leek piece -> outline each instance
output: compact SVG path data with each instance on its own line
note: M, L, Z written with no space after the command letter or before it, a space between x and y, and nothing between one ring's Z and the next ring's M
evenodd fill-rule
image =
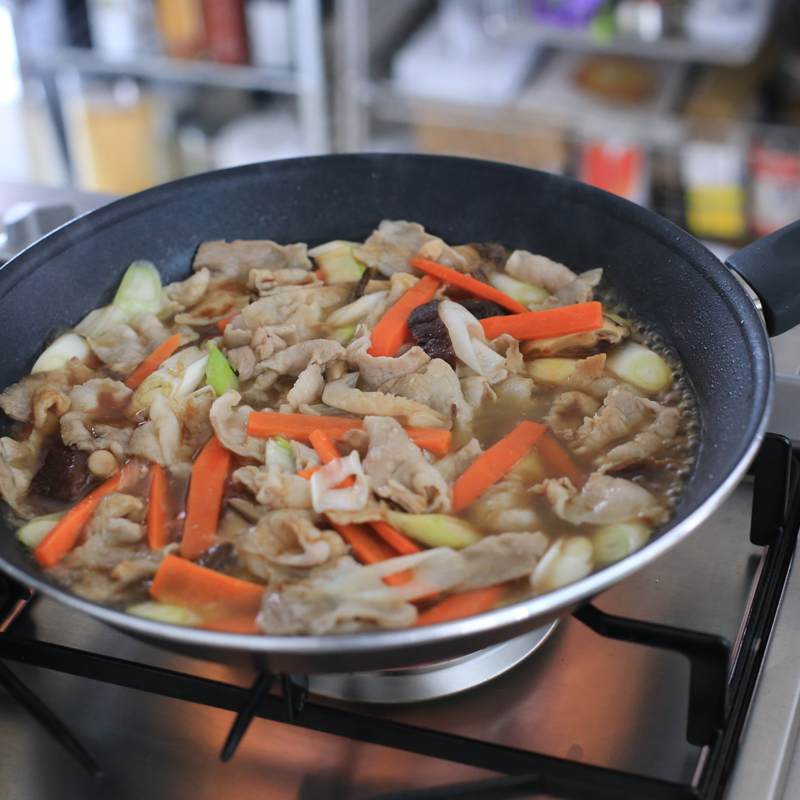
M561 385L565 383L575 370L577 364L574 360L563 358L541 358L528 362L527 366L530 377L537 381L557 385Z
M381 291L370 294L366 294L357 300L334 311L325 322L334 327L338 327L352 325L362 321L370 312L381 304L390 293L387 291Z
M295 459L290 446L288 450L281 444L275 440L278 437L273 437L267 440L265 455L265 461L267 466L276 464L290 474L294 474L296 471Z
M132 320L143 312L157 313L161 307L161 278L154 264L148 261L139 260L132 263L125 272L112 304L120 309Z
M272 441L279 445L289 452L293 454L293 450L291 442L283 437L279 436L274 436L276 437L272 437Z
M227 391L232 389L238 391L240 385L238 377L221 351L215 345L211 344L209 348L209 355L205 370L205 375L207 383L213 388L216 395L221 396Z
M24 544L31 549L35 549L44 539L50 532L64 515L65 512L60 512L33 518L20 528L16 533L17 538Z
M341 344L342 346L346 346L354 337L357 325L351 325L346 327L336 329L331 333L331 338Z
M160 368L145 379L135 392L130 404L128 414L134 415L145 409L149 408L158 393L170 398L190 394L198 388L204 377L209 355L203 353L196 345L184 349L163 362Z
M36 361L31 370L32 373L48 371L65 367L74 356L83 361L87 360L91 352L88 345L83 337L75 333L67 333L59 337L45 349Z
M647 347L635 342L627 342L622 348L608 355L606 361L606 368L622 380L629 383L650 395L658 393L664 390L671 384L672 378L671 370L662 357Z
M504 273L494 273L488 276L490 284L510 297L525 306L532 304L539 304L546 300L550 295L545 289L520 281Z
M87 338L98 338L119 325L129 322L128 317L122 309L113 305L109 305L102 308L96 309L92 311L73 329L75 333L79 334Z
M126 608L127 613L155 621L186 626L198 626L204 621L200 616L191 610L181 606L150 601L146 601Z
M531 577L531 582L535 590L542 592L553 590L569 584L581 579L590 573L593 565L593 550L592 543L588 538L580 536L561 538L554 542L538 563Z
M547 478L547 472L540 456L534 448L524 456L508 471L508 475L512 475L519 478L527 485L533 485L541 482Z
M629 555L642 547L647 540L649 535L647 530L643 525L636 523L625 523L605 526L594 533L594 554L596 562L603 565L614 563Z
M620 326L630 328L632 325L631 321L626 319L615 313L604 309L603 312L603 316L607 317Z
M329 283L358 282L366 267L355 259L353 252L361 244L339 240L335 240L316 247L308 251L308 255L314 259L324 278Z
M390 523L396 528L408 536L430 547L449 547L457 549L474 544L483 538L475 527L464 520L452 516L441 514L414 514L389 511L388 515Z

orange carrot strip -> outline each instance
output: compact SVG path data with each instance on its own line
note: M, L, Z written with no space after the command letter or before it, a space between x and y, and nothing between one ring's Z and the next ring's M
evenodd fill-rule
M478 498L519 461L546 430L546 426L535 422L523 420L512 431L483 453L454 483L451 492L453 513L457 513Z
M220 331L224 331L229 322L236 316L241 312L239 310L215 323L215 327Z
M164 469L157 463L152 464L147 517L147 538L150 548L154 550L162 548L168 544L166 520L167 512L167 483Z
M84 526L99 502L104 496L117 490L123 477L124 469L118 472L84 498L69 510L35 549L35 558L40 565L46 568L52 567L59 563L64 557L76 544Z
M519 315L490 317L479 320L488 339L492 340L506 333L521 341L548 338L554 338L602 328L603 324L602 304L596 301L540 311L527 312Z
M410 554L420 552L420 548L387 523L380 521L374 521L369 523L376 533L399 554ZM340 457L340 453L337 447L330 437L322 431L316 429L309 437L311 443L325 465L334 459ZM348 476L340 485L344 487L354 485L354 476ZM392 553L391 558L396 554Z
M335 459L341 456L339 449L328 434L324 431L316 428L309 436L309 441L324 464L328 464ZM352 485L352 476L350 476L351 480L350 485Z
M190 482L183 535L179 550L181 556L190 559L197 559L214 541L221 507L223 491L231 456L230 452L222 446L216 437L212 437L200 453L194 465Z
M374 564L397 556L396 552L383 540L374 536L365 525L355 524L354 523L339 525L330 523L352 548L357 557L365 564Z
M253 619L258 612L265 586L238 579L196 564L183 558L169 554L164 559L156 572L149 590L152 597L161 602L178 605L212 615L219 615L220 619L252 614Z
M315 473L323 467L317 466L315 467L310 467L306 469L299 471L297 475L308 480L312 477L314 473Z
M500 585L462 592L446 598L419 615L415 623L416 626L439 623L475 615L491 609L501 600L505 592L504 586Z
M251 412L248 422L248 434L257 438L268 438L277 434L289 439L308 442L311 433L315 430L321 430L333 439L341 438L350 430L363 428L363 420L338 417L326 417L298 414L284 414L277 412ZM403 428L414 443L420 447L436 454L445 454L449 451L452 440L452 432L439 429L408 426Z
M518 313L527 313L528 309L501 291L481 281L432 261L426 259L412 258L409 263L416 268L452 285L465 290L478 297L492 301L509 310Z
M384 356L393 357L399 348L410 335L407 323L409 314L416 308L430 301L441 284L438 279L425 275L395 303L377 324L371 336L371 346L367 352L373 356Z
M557 478L565 477L569 479L576 488L581 489L586 482L586 478L576 465L567 451L551 434L547 433L536 442L536 449L545 463L545 467L550 475Z
M420 552L422 549L398 531L388 523L381 521L372 521L370 524L375 531L383 539L401 555L409 555Z
M127 387L134 390L168 358L175 352L180 345L181 339L181 334L176 334L164 342L152 352L124 382Z

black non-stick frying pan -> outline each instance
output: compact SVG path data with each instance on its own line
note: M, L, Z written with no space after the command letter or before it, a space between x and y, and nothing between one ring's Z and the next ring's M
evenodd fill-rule
M204 240L248 238L315 244L332 239L364 240L383 218L416 221L451 244L490 241L547 255L579 272L602 266L607 279L634 309L661 331L682 358L699 406L701 442L693 475L671 521L642 550L570 586L483 615L435 626L337 636L246 636L182 628L126 615L81 599L49 581L17 541L9 524L0 521L0 566L12 576L116 626L210 658L235 650L255 653L260 666L280 672L335 672L400 667L461 655L526 632L565 613L646 564L685 537L720 504L743 475L763 436L772 396L772 356L763 320L740 281L695 239L659 216L617 197L567 179L512 166L453 158L397 155L355 155L290 160L212 173L164 185L121 200L77 219L33 245L0 270L0 389L26 375L41 349L57 333L76 324L88 311L109 301L124 269L135 259L151 259L168 282L188 276L195 248ZM730 261L760 294L771 334L800 322L799 227L738 252Z

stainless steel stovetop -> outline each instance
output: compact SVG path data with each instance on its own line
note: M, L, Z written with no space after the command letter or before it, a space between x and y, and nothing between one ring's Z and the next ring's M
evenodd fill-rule
M203 800L207 798L345 800L492 777L481 770L256 718L229 764L217 757L232 721L231 713L13 662L12 669L62 718L104 768L104 778L92 778L9 696L0 692L0 772L5 800L128 800ZM689 669L687 660L678 654L602 638L572 618L566 618L535 654L493 682L451 697L396 707L360 706L369 714L581 762L653 776L668 781L691 782L702 753L685 740ZM753 482L746 480L698 532L654 564L598 597L595 604L608 613L718 634L735 642L763 550L748 543ZM800 797L800 755L795 758L800 692L800 571L793 570L788 580L726 798L730 800L771 800ZM35 598L13 622L12 633L245 686L252 684L255 674L169 654L43 598ZM779 400L771 428L800 440L800 381L791 375L800 363L800 336L789 334L778 341ZM26 187L0 187L0 212L13 199L50 199L39 190L26 197ZM82 196L83 209L103 200ZM315 703L338 704L313 697Z

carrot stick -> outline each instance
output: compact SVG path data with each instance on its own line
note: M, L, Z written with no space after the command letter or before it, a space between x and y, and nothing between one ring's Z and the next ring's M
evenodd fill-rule
M179 551L184 558L195 559L213 544L215 537L221 506L225 480L227 476L231 455L229 451L221 445L216 437L212 437L200 453L194 465L190 482L183 535Z
M483 453L454 483L451 491L452 511L457 514L473 501L477 499L519 461L546 430L546 426L535 422L523 420L512 431Z
M40 565L46 568L52 567L59 563L64 557L76 544L84 526L99 502L104 496L117 490L123 477L124 469L118 472L84 498L68 511L35 549L35 558Z
M410 554L420 552L420 548L387 523L379 521L369 523L376 533L399 554ZM311 443L325 465L334 459L340 457L340 453L337 447L330 437L322 431L314 430L309 438ZM349 476L341 483L341 487L351 486L355 483L353 476ZM394 557L395 552L386 557ZM374 541L370 536L370 542ZM365 563L375 563L369 561Z
M359 560L366 564L372 564L396 557L397 553L383 540L374 536L365 525L352 523L339 525L330 522L333 527L352 548Z
M297 475L308 480L319 470L323 467L317 466L315 467L310 467L306 469L298 471Z
M368 353L373 356L384 356L393 357L399 348L410 335L407 323L409 314L417 307L430 301L441 284L438 279L425 275L396 302L379 322L372 333L370 346Z
M221 619L258 613L265 586L238 579L196 564L177 556L168 553L156 572L149 590L152 597L161 602L178 605L208 614L219 615Z
M147 515L147 538L149 546L154 550L162 548L168 544L166 521L167 509L166 478L163 467L156 463L152 464Z
M575 487L579 489L585 484L586 478L578 468L565 448L550 434L546 433L536 442L536 449L544 461L548 473L557 478L564 477L568 478Z
M225 328L232 319L239 314L241 310L238 310L232 314L222 319L215 323L215 327L219 330L224 332Z
M324 464L328 464L335 459L341 456L339 449L328 434L324 431L316 428L309 436L309 441ZM352 475L351 478L349 485L353 484Z
M498 289L455 270L425 259L413 258L409 263L413 266L447 283L465 290L478 297L492 301L509 310L518 313L528 313L527 308Z
M350 429L363 430L363 420L338 417L325 417L301 414L284 414L277 412L251 412L248 422L248 435L258 438L267 438L277 435L308 443L310 434L315 430L321 430L334 439L342 438ZM449 451L452 440L452 432L439 429L404 426L404 430L414 443L420 447L436 454L445 454Z
M487 338L491 340L507 333L521 341L564 336L587 331L596 330L603 327L602 303L595 301L585 303L510 316L488 317L480 321Z
M478 614L491 609L501 600L505 592L503 584L479 589L467 591L452 595L438 603L419 615L414 626L427 625L449 621Z
M397 551L401 555L409 555L420 552L422 549L398 531L388 523L376 520L369 523L379 536Z
M180 345L181 339L181 334L176 334L164 342L152 352L124 382L127 387L134 390L150 375L159 367L161 363L171 356L177 349Z

